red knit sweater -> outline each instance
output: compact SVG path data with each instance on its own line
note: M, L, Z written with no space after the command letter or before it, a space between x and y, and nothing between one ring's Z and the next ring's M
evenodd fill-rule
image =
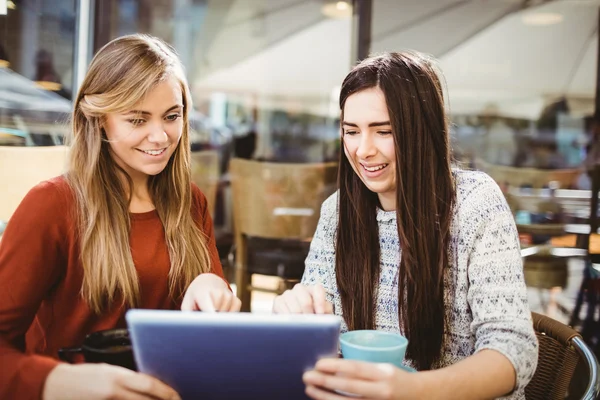
M74 219L75 201L72 190L64 178L58 177L40 184L29 192L11 218L0 242L0 399L41 399L44 382L51 369L57 365L57 350L63 347L79 346L87 334L99 330L125 326L124 317L125 307L115 306L105 311L99 316L92 313L80 294L82 283L82 269ZM169 257L162 224L156 211L131 214L130 246L134 262L138 273L141 291L141 308L156 309L179 309L180 303L169 296L168 285ZM192 215L208 238L212 272L222 277L223 273L216 247L212 222L205 197L194 185Z

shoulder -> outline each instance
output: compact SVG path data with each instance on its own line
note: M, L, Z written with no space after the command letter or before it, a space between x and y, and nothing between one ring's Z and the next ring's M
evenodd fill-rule
M457 191L455 211L453 218L453 235L461 238L460 243L470 249L479 244L489 245L489 248L500 246L502 241L513 243L518 250L518 235L511 210L500 188L492 178L483 172L471 171L460 171L455 174ZM483 235L487 235L486 240L481 242ZM517 257L520 259L520 252Z
M199 187L194 183L192 181L191 186L192 199L194 203L202 204L206 205L207 201L206 197Z
M42 234L49 237L53 237L60 240L64 240L72 230L72 226L73 217L76 213L74 193L66 179L62 176L41 182L29 190L9 219L8 227L10 227L11 223L15 226L26 227L35 230L36 234Z
M454 169L453 173L456 185L456 202L457 212L484 212L486 213L510 210L503 194L498 185L490 176L483 172L477 171Z
M499 187L495 181L490 176L483 172L479 171L459 169L453 169L453 175L455 179L457 191L457 197L465 196L477 191L486 190L500 191Z
M338 210L338 195L339 189L331 195L322 203L321 210L321 219L327 218L332 218L337 216Z
M321 205L320 215L319 217L316 236L328 237L332 236L337 228L338 216L338 191L336 191L325 200Z
M67 180L64 176L59 176L48 180L40 182L29 191L23 200L22 205L25 206L32 206L36 209L46 209L51 207L56 214L58 210L64 211L65 207L70 207L74 201L73 192Z

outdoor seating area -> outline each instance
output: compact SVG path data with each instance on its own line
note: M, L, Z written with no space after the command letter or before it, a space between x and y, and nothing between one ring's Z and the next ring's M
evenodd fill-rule
M435 0L232 0L228 1L130 0L0 0L0 399L129 398L217 399L258 398L337 400L348 398L471 398L600 400L600 0Z

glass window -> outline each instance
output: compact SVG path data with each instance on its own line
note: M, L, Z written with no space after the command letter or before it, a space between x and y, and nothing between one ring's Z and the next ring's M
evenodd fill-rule
M70 112L73 83L73 62L76 20L75 16L76 0L22 0L8 2L7 15L0 15L0 145L12 144L47 145L62 143L66 120Z
M176 48L186 67L195 102L197 135L194 145L197 149L215 145L243 149L240 155L269 160L296 162L322 161L336 158L338 130L337 89L350 67L351 9L332 18L324 13L325 9L319 2L290 0L220 1L165 0L155 1L132 0L113 0L104 4L99 10L97 31L109 40L124 34L144 32L158 36L170 43ZM235 145L238 140L244 141L242 145Z
M448 108L452 118L455 155L464 162L497 175L500 181L505 167L545 170L573 170L582 165L588 153L590 140L590 122L594 109L597 48L597 16L600 3L596 1L558 1L530 4L508 0L493 1L459 2L453 0L424 2L375 0L373 7L372 52L413 49L431 54L438 59L447 86ZM561 178L559 184L561 188L590 189L588 175L574 172ZM511 181L502 182L509 186L536 186L538 182ZM547 187L548 181L540 184Z

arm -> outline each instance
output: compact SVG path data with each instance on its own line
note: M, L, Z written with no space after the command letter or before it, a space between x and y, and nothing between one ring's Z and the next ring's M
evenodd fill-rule
M509 360L499 352L492 350L483 350L449 367L433 371L426 371L418 374L418 386L420 394L415 398L441 399L448 400L493 399L511 392L514 387L516 375L513 366Z
M208 204L206 199L197 186L193 185L192 189L194 200L196 220L200 228L207 238L207 245L211 266L210 272L201 274L195 278L187 289L181 305L181 309L187 311L199 310L206 311L239 311L241 307L241 302L233 293L228 283L225 279L217 249L212 220L208 208Z
M0 243L0 399L34 400L119 398L162 399L178 398L173 389L154 378L119 367L99 364L68 365L48 356L33 354L25 354L26 346L25 335L43 302L50 302L54 287L60 284L67 262L69 242L67 238L73 235L67 217L72 210L67 200L66 183L54 181L41 183L28 193L12 216Z
M481 221L475 229L476 233L473 238L468 267L469 288L467 297L473 318L471 328L476 339L474 355L454 365L435 371L420 374L428 387L431 382L443 382L444 393L432 393L431 398L454 398L459 399L500 397L516 389L523 389L534 374L537 362L537 341L533 328L528 304L517 232L510 209L496 184L487 178L488 182L479 189L479 198L486 199L486 204L475 205L473 214L468 216L468 221Z
M63 228L64 219L60 215L60 211L65 212L65 207L56 188L50 183L44 183L37 186L28 193L12 216L0 243L0 398L39 399L46 377L59 361L46 356L25 354L25 334L29 328L42 302L48 295L52 287L59 279L64 258L62 238L66 237Z
M376 399L409 399L416 398L439 399L473 399L496 398L525 387L535 372L537 361L537 343L528 306L516 229L509 209L496 184L492 182L479 189L485 193L486 205L474 205L473 212L464 219L479 224L468 231L473 233L468 270L468 301L472 314L471 328L476 339L475 354L453 365L440 369L412 374L384 364L377 365L349 360L328 359L319 361L314 370L303 375L309 395L315 399L343 399L325 392L321 388L342 390Z
M301 282L305 286L321 285L325 289L326 299L329 303L333 303L335 290L335 235L337 227L337 191L323 203L319 220L315 233L311 241L310 249L305 262L305 268Z
M212 218L210 214L207 199L197 186L193 185L193 195L199 211L199 219L198 223L202 232L206 235L207 241L207 248L209 252L211 267L211 273L217 275L223 279L229 288L229 285L225 279L220 259L216 245L216 241L213 222Z
M508 360L496 351L484 350L452 366L438 370L415 373L406 372L390 364L375 364L367 362L341 359L323 359L317 362L314 370L306 372L303 376L303 380L307 386L306 393L312 398L318 400L342 400L347 398L330 392L338 390L355 394L370 399L382 399L407 400L411 399L452 400L475 400L495 398L511 390L514 379L514 370Z
M301 282L292 289L285 292L274 300L273 313L329 313L333 313L333 308L335 285L334 271L335 265L334 235L337 225L336 213L337 197L334 193L323 203L317 228L311 243L309 253L305 261L305 268Z

